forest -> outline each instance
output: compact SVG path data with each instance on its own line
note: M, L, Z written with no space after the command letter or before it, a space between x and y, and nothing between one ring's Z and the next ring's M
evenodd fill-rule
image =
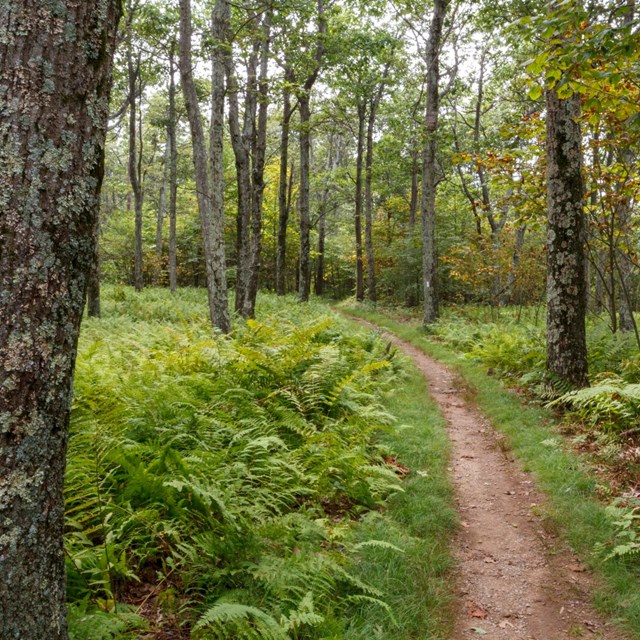
M0 640L473 640L557 640L583 637L622 640L640 638L640 10L628 0L0 0Z

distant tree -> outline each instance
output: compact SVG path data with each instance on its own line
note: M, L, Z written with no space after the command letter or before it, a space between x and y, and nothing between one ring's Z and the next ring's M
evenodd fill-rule
M436 175L436 157L439 110L439 79L440 75L439 61L444 18L447 10L448 0L435 0L426 55L427 72L426 95L426 110L424 130L425 140L423 152L422 211L423 280L424 302L423 324L427 326L435 321L439 314L439 305L437 275L437 259L435 235L436 197L437 180Z
M91 0L44 3L39 0L0 3L0 114L0 472L0 638L34 640L63 640L67 639L63 537L64 525L63 483L71 401L71 387L79 331L87 284L87 274L93 259L103 164L112 61L120 9L119 0Z

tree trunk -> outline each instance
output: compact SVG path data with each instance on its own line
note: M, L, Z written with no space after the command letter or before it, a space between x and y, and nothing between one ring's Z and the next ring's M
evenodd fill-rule
M423 323L426 327L436 321L439 315L439 307L437 273L437 258L435 233L436 219L436 160L438 119L439 113L439 54L444 18L449 0L435 0L426 57L428 71L426 93L425 140L423 155L422 223L423 268L423 284L424 304Z
M310 121L311 116L310 112L309 97L305 95L299 99L300 123L300 174L299 197L300 229L300 243L299 286L299 302L309 301L311 268L310 263L310 183Z
M243 316L246 308L245 302L249 289L250 255L250 228L252 216L251 150L254 134L256 103L256 90L258 57L255 45L247 63L247 87L242 130L240 124L239 91L238 82L231 53L227 50L226 61L228 89L230 135L235 158L237 181L238 205L236 222L237 226L236 248L237 260L235 310Z
M262 251L262 219L264 188L265 190L264 174L266 155L269 97L268 68L271 38L271 9L265 12L262 27L262 41L260 45L260 72L258 82L258 114L253 147L252 178L252 204L251 239L249 251L248 286L244 302L243 317L254 317L256 301L259 284L261 249Z
M368 297L371 302L375 303L377 300L375 267L375 259L373 241L373 223L372 219L373 213L372 172L373 165L374 143L374 129L378 102L374 98L370 103L369 115L367 127L366 148L365 177L365 242L367 258L368 292Z
M281 130L280 169L278 206L279 212L278 221L276 265L276 293L281 296L286 294L286 238L290 208L287 193L290 122L293 112L291 108L291 95L289 83L292 79L290 70L286 69L285 74L285 87L283 91L283 112Z
M95 318L99 318L101 314L100 285L100 258L99 247L100 229L99 214L95 227L94 247L91 264L89 270L87 278L87 309L88 317Z
M307 77L303 85L298 92L300 120L300 174L299 197L300 229L300 253L298 275L298 294L300 303L309 301L311 278L310 249L310 181L311 121L310 98L312 89L318 77L321 63L325 50L324 36L327 28L325 14L324 0L317 0L317 41L314 59L314 67L312 71Z
M586 305L585 286L585 222L583 208L583 189L581 135L578 119L580 114L580 95L576 94L567 99L560 99L555 90L548 90L546 95L547 107L547 144L548 252L547 301L547 369L576 386L587 385L586 331L585 326Z
M355 227L356 273L356 300L361 303L364 299L364 274L363 253L362 230L363 188L363 170L365 142L366 103L363 101L358 106L358 125L355 190L355 213L354 217Z
M128 82L129 90L129 146L128 169L130 183L133 193L135 216L134 279L134 286L136 291L140 292L144 288L143 273L142 213L143 201L143 196L141 180L141 162L142 148L138 149L137 95L140 70L140 60L134 62L131 42L129 43L127 53Z
M219 189L218 185L211 187L204 131L192 71L191 42L191 0L180 0L180 71L185 102L191 130L198 205L200 213L206 271L206 279L210 318L213 325L228 334L231 330L227 296L225 249L222 220L219 211L213 209L212 189ZM217 0L214 11L216 15L228 16L229 8L227 0ZM219 119L219 114L212 114L212 121ZM218 85L214 90L220 90Z
M416 224L419 200L419 169L418 154L417 150L412 150L412 163L411 186L410 200L409 223L410 229L413 230Z
M104 163L104 151L112 61L121 4L115 0L45 3L38 0L24 0L0 6L0 114L0 300L0 470L0 637L8 639L67 640L63 536L64 528L63 483L72 393L71 387L88 274L93 257Z
M513 303L514 289L517 278L519 266L527 228L526 224L521 224L516 228L515 235L515 240L511 263L511 268L508 277L506 286L504 290L501 294L500 306L505 306Z
M177 289L177 228L177 191L178 187L177 180L177 162L178 158L176 132L177 121L176 106L175 63L174 59L175 53L175 42L172 41L169 52L170 75L169 94L169 107L168 142L171 150L169 184L169 218L170 222L169 237L169 283L171 292L175 293Z
M167 209L167 195L170 188L170 183L171 157L172 153L169 129L171 125L167 121L167 136L163 164L163 174L159 197L159 201L156 222L155 254L156 258L155 284L159 286L162 282L163 231L164 221Z

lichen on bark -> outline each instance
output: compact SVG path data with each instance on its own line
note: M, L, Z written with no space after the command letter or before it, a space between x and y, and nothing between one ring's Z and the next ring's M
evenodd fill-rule
M69 0L24 0L0 5L0 280L0 531L0 637L57 640L66 638L64 557L63 548L64 506L62 493L73 371L88 268L92 256L102 173L111 66L119 9L118 0L86 0L80 3Z

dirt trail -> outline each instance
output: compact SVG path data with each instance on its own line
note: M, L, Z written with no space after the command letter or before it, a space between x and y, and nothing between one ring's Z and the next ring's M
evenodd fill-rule
M463 640L483 637L489 640L557 640L575 638L622 640L628 637L596 614L589 603L594 581L585 568L555 537L544 531L540 518L535 515L536 506L545 500L537 491L531 477L519 469L515 462L509 460L499 445L499 438L486 419L476 408L465 400L454 374L444 365L430 358L414 346L391 335L384 335L413 359L428 381L431 394L448 422L452 449L451 470L462 525L454 546L457 563L458 616L453 640Z

